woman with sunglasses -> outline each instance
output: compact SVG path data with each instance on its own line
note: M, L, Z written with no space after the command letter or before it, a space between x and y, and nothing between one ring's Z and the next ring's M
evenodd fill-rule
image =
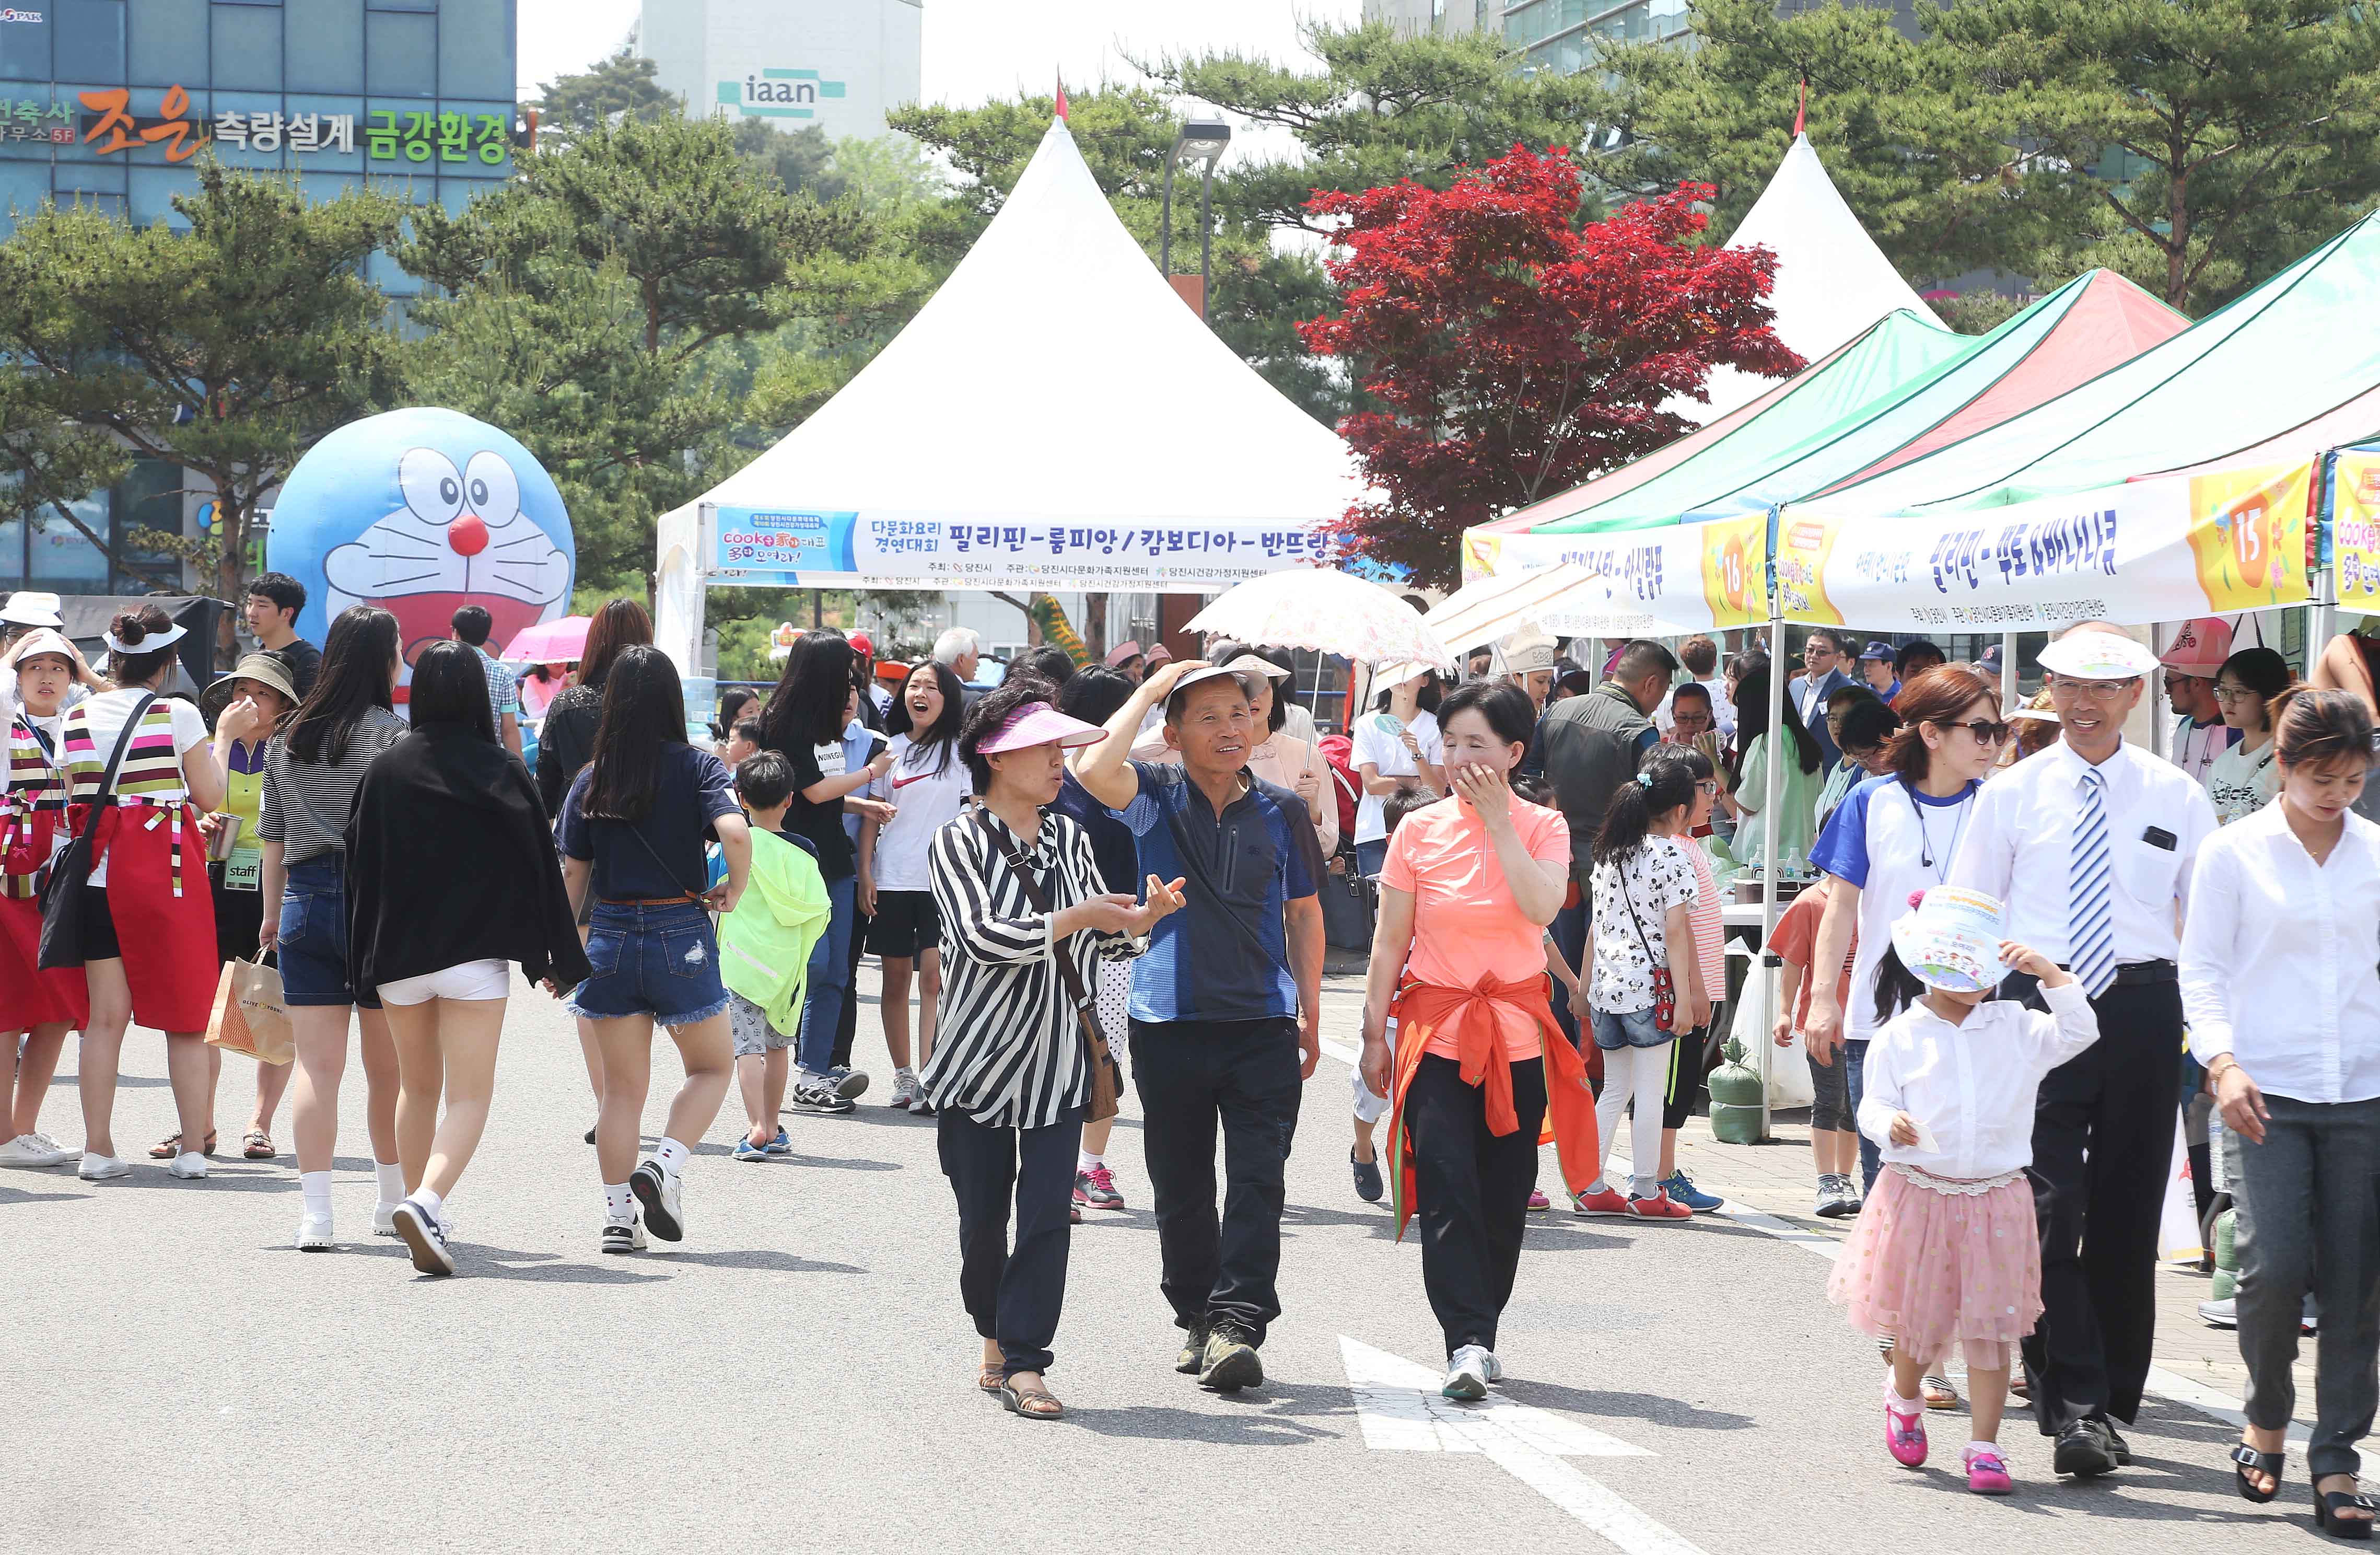
M1971 672L1943 668L1926 672L1904 687L1895 709L1903 722L1885 747L1889 773L1858 784L1830 819L1811 855L1814 867L1835 880L1808 965L1840 966L1856 936L1850 1009L1840 1006L1835 979L1817 978L1803 1029L1812 1060L1846 1063L1851 1109L1855 1116L1863 1096L1864 1055L1877 1026L1873 1000L1856 998L1856 990L1874 987L1876 966L1891 944L1891 923L1904 912L1912 893L1947 883L1979 790L2009 735L1988 685ZM1863 1136L1860 1144L1862 1181L1858 1194L1839 1184L1839 1197L1866 1198L1880 1167L1876 1146ZM1941 1377L1927 1377L1925 1395L1929 1407L1952 1408L1958 1396Z

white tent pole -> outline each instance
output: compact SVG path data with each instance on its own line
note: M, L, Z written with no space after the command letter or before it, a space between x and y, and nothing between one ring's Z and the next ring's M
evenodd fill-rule
M1784 623L1771 565L1769 584L1771 656L1763 809L1763 921L1755 975L1764 979L1763 1007L1774 1013L1778 999L1776 954L1769 950L1777 923L1779 878L1778 836L1783 707L1786 675L1782 650ZM1761 1140L1772 1137L1769 1082L1773 1044L1755 1036L1755 1046L1761 1086Z
M2003 632L2000 640L2002 658L2001 672L2003 716L2014 711L2022 701L2017 667L2017 635L2011 632Z

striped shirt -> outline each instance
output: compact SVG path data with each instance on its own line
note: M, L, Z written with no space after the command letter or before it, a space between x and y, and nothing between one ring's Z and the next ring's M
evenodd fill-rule
M1051 809L1025 861L1043 885L1054 912L1037 910L1002 853L1016 844L1013 833L988 811L962 815L941 827L929 846L929 876L942 927L943 991L935 1049L919 1079L936 1106L959 1111L990 1126L1027 1128L1052 1125L1088 1101L1088 1075L1078 1025L1053 953L1054 913L1106 891L1083 827ZM1072 935L1062 951L1073 957L1085 990L1096 990L1099 961L1138 954L1148 942L1087 932Z
M53 753L60 733L59 719L37 720L20 711L10 721L5 790L0 790L0 851L21 848L43 864L68 837L66 816L67 790L62 765ZM0 895L21 900L33 899L40 878L39 872L0 875Z
M352 815L356 794L370 763L407 734L408 725L390 711L370 707L350 731L342 760L329 761L330 739L319 748L323 759L306 763L295 759L285 735L274 735L267 749L257 836L262 841L283 843L285 867L341 850L345 827Z
M481 657L483 673L488 686L493 716L500 727L503 716L509 711L518 715L520 709L517 686L514 674L503 662L480 648L475 650Z

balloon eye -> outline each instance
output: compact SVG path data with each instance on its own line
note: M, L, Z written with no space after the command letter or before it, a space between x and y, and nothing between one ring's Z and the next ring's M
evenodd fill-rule
M448 504L457 503L459 492L457 484L452 478L441 479L439 489L442 502Z
M470 482L471 503L476 507L484 506L487 503L489 495L487 482L483 480L475 479Z

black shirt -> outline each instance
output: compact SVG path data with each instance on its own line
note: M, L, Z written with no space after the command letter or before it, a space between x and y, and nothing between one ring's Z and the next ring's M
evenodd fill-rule
M805 791L825 780L816 751L808 746L781 751L793 770L793 791L784 829L808 840L817 859L822 878L831 881L856 875L856 850L844 827L844 796L838 796L820 805L804 797ZM843 747L840 738L829 747L840 758Z
M318 675L322 655L316 646L299 637L281 648L266 650L282 661L288 669L300 700L309 694Z

